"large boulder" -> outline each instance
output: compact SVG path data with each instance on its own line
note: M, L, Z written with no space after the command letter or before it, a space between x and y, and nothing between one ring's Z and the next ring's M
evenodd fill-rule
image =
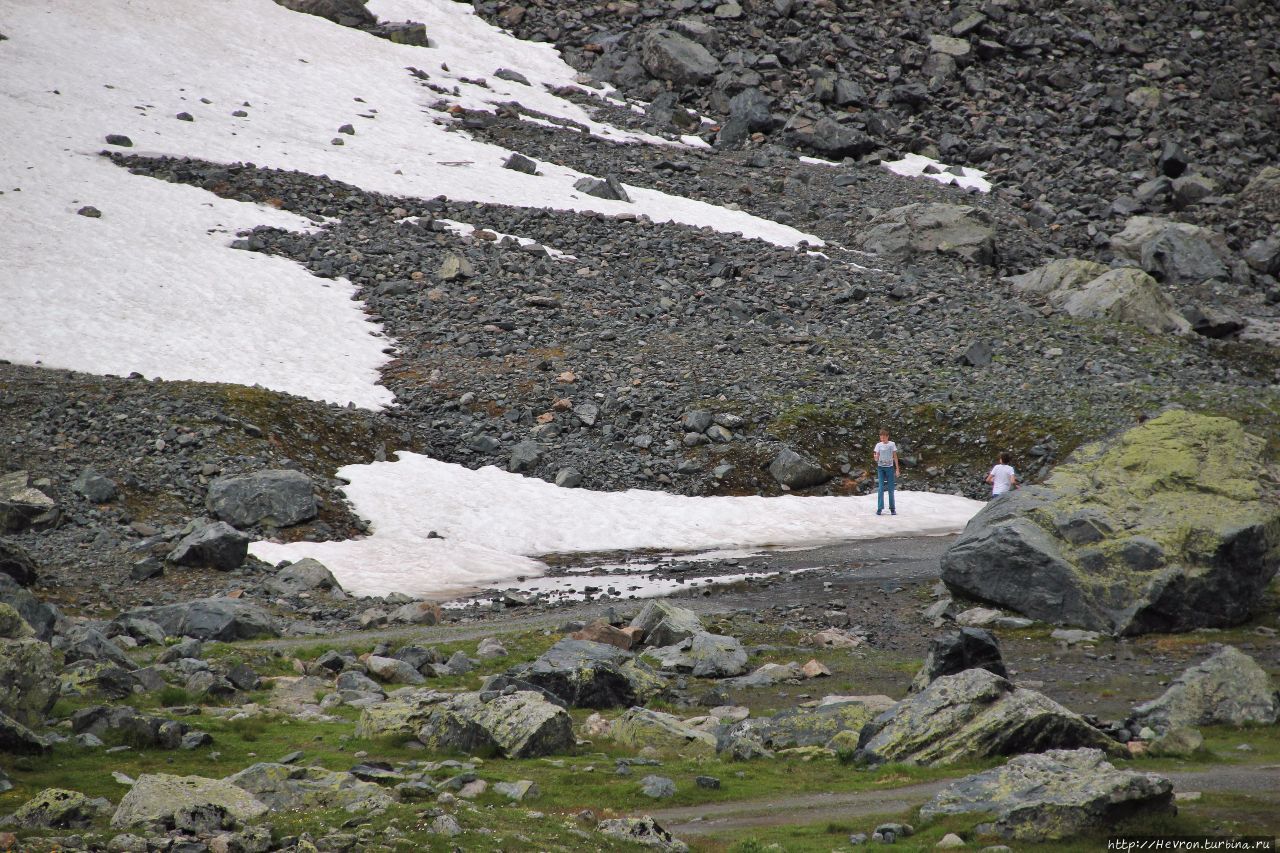
M103 806L103 801L92 800L78 791L51 788L40 791L34 798L24 803L12 816L12 823L19 828L30 829L62 829L85 828L91 825Z
M1257 208L1264 218L1272 222L1280 222L1280 167L1268 166L1261 169L1249 182L1239 194L1239 200Z
M581 640L562 639L535 661L514 667L507 672L508 676L554 695L571 707L606 708L641 704L661 689L662 681L651 669L635 661L632 654L611 645Z
M1143 269L1167 284L1197 284L1206 280L1227 278L1228 269L1220 254L1221 238L1202 227L1154 217L1134 216L1127 221L1124 230L1111 238L1111 247L1117 255L1138 262Z
M1059 290L1049 295L1049 304L1075 319L1102 319L1131 324L1153 333L1187 334L1191 328L1189 321L1178 311L1172 300L1151 276L1140 270L1132 268L1119 268L1107 271L1079 288Z
M967 777L950 784L920 810L925 820L960 814L990 815L991 821L984 830L1011 840L1034 842L1070 839L1081 833L1109 829L1122 819L1143 814L1176 814L1172 782L1158 775L1116 769L1099 749L1052 750L1040 755L1019 755L1000 767Z
M814 707L787 708L770 717L745 719L722 727L717 735L716 751L740 758L748 758L774 750L815 746L833 749L856 746L860 731L885 709L881 706L854 698L828 697L833 701L824 701Z
M29 637L0 639L0 712L25 726L40 726L57 697L60 686L53 654L49 644ZM0 605L12 615L12 610L4 605Z
M184 603L137 608L121 615L128 617L144 618L159 624L169 636L190 637L201 640L229 641L279 636L279 631L275 619L268 612L253 604L231 598L211 597Z
M0 604L5 604L13 608L34 631L36 638L47 642L52 638L57 620L57 615L53 608L37 599L32 593L22 587L7 574L0 573Z
M237 820L246 821L255 819L269 811L268 806L241 788L227 781L195 776L178 776L167 774L142 774L121 800L111 820L111 827L119 829L137 827L151 830L162 831L173 828L175 813L184 808L210 805L220 807Z
M630 627L640 630L640 641L652 646L669 646L705 630L700 618L691 610L679 607L664 599L653 599L647 603L630 623Z
M1239 726L1250 724L1274 724L1280 717L1280 697L1266 671L1250 657L1232 646L1225 646L1209 658L1187 669L1174 680L1160 697L1135 707L1132 715L1137 724L1148 726L1160 731L1177 728L1219 724Z
M477 752L496 752L508 758L525 758L549 755L567 751L574 745L571 718L565 709L546 700L541 694L530 691L518 691L513 693L495 695L478 692L462 693L433 707L418 733L418 739L430 748L438 751Z
M981 668L1001 677L1008 677L997 639L987 629L964 627L947 633L933 639L921 668L917 673L910 687L910 692L919 692L939 677L956 674L969 669Z
M1054 292L1076 290L1109 271L1107 266L1089 261L1071 258L1053 260L1026 273L1008 279L1015 292L1026 295L1047 297Z
M180 540L166 558L172 565L199 566L225 570L237 569L246 560L250 538L225 522L219 521L207 524L201 524Z
M47 739L0 711L0 754L7 753L25 755L35 755L42 754L48 751L51 745ZM4 780L2 772L0 772L0 783ZM0 792L5 790L0 786Z
M825 115L815 120L804 116L792 116L787 125L788 135L792 142L821 156L837 159L848 157L859 157L872 151L876 145L875 139L858 128L842 124Z
M655 78L670 81L678 86L699 85L711 81L720 70L720 63L707 49L697 42L678 33L665 29L656 29L645 33L640 42L640 57L644 69Z
M37 567L27 551L15 542L0 538L0 574L6 575L19 585L24 587L32 585L37 577Z
M282 569L264 582L263 586L271 593L277 595L290 596L312 591L341 589L340 585L328 568L314 558L304 558Z
M60 519L60 512L56 502L42 491L30 485L30 475L26 470L0 475L0 532L20 532L29 528L44 529L55 526Z
M916 203L892 209L876 217L858 239L859 248L878 254L905 259L916 255L937 253L956 255L972 262L986 265L994 262L996 250L994 221L991 215L982 209L969 206L940 203Z
M183 739L191 730L186 723L157 716L146 715L129 706L109 706L99 705L77 710L72 716L71 727L74 734L91 734L105 741L126 745L139 749L177 749L182 745Z
M284 527L315 517L317 506L310 477L299 471L284 469L273 469L242 475L218 478L210 483L207 496L207 508L218 518L236 527L259 525Z
M1119 634L1178 631L1234 625L1250 617L1260 605L1263 591L1280 566L1280 505L1266 499L1261 487L1263 439L1249 434L1235 421L1173 409L1122 434L1081 447L1040 486L1021 488L987 504L970 522L942 559L942 579L954 592L1015 610L1035 619Z
M1125 748L1073 712L1038 692L1016 687L1006 679L982 669L971 669L956 675L940 677L919 693L908 697L864 727L858 743L859 758L869 763L906 762L927 765L944 765L961 761L1056 749L1095 748L1117 756L1128 754Z
M674 715L639 707L632 707L613 722L609 734L616 743L638 749L648 747L705 753L714 752L717 737L709 731L693 727Z
M309 811L334 808L341 808L349 812L381 811L395 802L392 795L374 783L361 780L351 773L330 771L318 766L298 766L265 762L260 762L228 777L224 781L251 794L253 798L274 810L286 810L297 809Z
M637 817L630 817L602 820L597 825L597 831L610 838L654 849L663 853L688 853L688 845L673 836L659 825L649 816Z
M779 484L791 489L802 489L821 484L831 479L831 475L822 466L803 456L791 448L783 448L772 461L768 468L769 472Z
M673 645L647 650L644 656L658 661L662 669L689 673L696 677L719 678L738 676L746 671L748 660L747 652L736 638L702 631Z
M451 695L428 689L398 691L395 698L363 708L355 732L357 738L370 739L389 736L415 737L434 709L436 705L449 699Z
M1153 333L1170 332L1186 334L1192 326L1179 312L1171 299L1151 276L1135 268L1112 269L1092 262L1074 259L1059 259L1008 280L1016 293L1043 298L1050 307L1078 319L1102 319L1133 324Z
M78 627L67 635L67 644L63 650L65 663L73 663L77 661L86 660L112 663L128 671L137 668L121 648L100 632L92 628Z
M291 10L321 17L341 25L352 27L377 24L377 17L359 0L275 0L280 5Z

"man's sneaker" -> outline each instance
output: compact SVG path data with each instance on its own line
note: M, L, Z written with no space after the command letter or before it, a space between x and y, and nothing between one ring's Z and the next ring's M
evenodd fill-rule
M877 510L876 515L882 515L883 510Z
M896 510L891 510L891 515L897 516L896 515Z

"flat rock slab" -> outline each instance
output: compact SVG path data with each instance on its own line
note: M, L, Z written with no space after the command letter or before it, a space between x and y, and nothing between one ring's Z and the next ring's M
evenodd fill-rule
M252 820L268 812L269 807L241 788L226 781L196 776L178 776L167 774L144 774L138 778L133 786L121 801L110 822L114 829L172 824L174 813L180 809L210 804L222 807L232 816L241 821Z
M1091 749L1053 750L1040 755L1019 755L1002 767L961 779L944 789L920 810L923 819L962 814L988 814L993 820L985 829L1013 841L1049 841L1069 838L1077 834L1113 826L1120 819L1141 814L1175 813L1172 782L1158 775L1118 770L1105 760L1103 752Z

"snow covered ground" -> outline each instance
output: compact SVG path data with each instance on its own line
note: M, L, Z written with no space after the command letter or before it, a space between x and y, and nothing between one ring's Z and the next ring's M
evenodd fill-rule
M983 171L967 167L953 167L923 155L908 153L902 159L883 163L884 167L895 174L906 177L924 177L944 184L951 185L967 190L974 190L985 193L991 191L991 185Z
M875 515L875 496L837 497L689 497L639 490L606 493L561 488L547 482L487 467L474 471L416 454L400 453L398 460L343 468L338 475L351 483L344 490L358 514L372 522L373 534L365 539L339 542L253 543L250 553L270 563L312 557L326 564L348 591L372 596L394 592L426 596L459 592L505 580L542 574L545 568L535 555L654 548L678 551L693 551L732 546L756 547L808 545L877 537L948 534L960 530L984 504L962 497L916 492L898 492L898 516Z
M734 232L784 245L823 243L814 236L746 213L631 186L632 204L596 199L572 189L581 173L544 162L537 177L501 168L510 152L450 130L451 118L435 104L481 108L508 101L585 125L598 135L622 142L676 144L608 127L546 88L573 85L574 74L549 45L522 42L479 19L468 5L447 0L377 0L372 8L384 18L424 21L435 47L401 46L260 0L175 5L164 0L21 0L0 7L0 125L6 129L6 152L0 160L0 214L0 357L18 362L106 373L253 384L327 401L379 408L392 398L377 382L387 342L364 317L346 282L321 282L293 263L228 249L236 231L262 224L301 229L307 222L265 207L222 200L199 190L134 176L98 157L108 133L128 135L136 153L188 156L323 174L373 191L538 207L634 214ZM493 76L502 66L526 75L528 86ZM418 68L445 92L432 91L407 68ZM75 215L85 204L100 209L101 219ZM337 133L352 123L355 135Z

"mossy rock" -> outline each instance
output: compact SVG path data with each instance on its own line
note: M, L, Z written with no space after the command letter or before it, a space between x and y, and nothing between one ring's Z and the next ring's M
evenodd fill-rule
M84 828L91 824L104 804L103 801L96 801L79 792L64 789L50 788L44 790L22 805L12 817L13 823L19 827L29 829L41 829L50 828L59 829Z
M53 653L49 645L31 637L20 639L0 639L0 711L23 725L40 725L58 696L60 686Z
M629 709L613 723L610 734L614 742L638 749L648 746L658 749L667 749L685 752L710 754L715 751L716 737L710 732L692 727L674 715L639 707Z
M134 785L121 801L110 823L116 829L132 827L157 828L172 828L175 811L196 806L215 805L225 809L228 814L240 821L251 820L266 813L269 808L249 793L228 781L196 776L179 776L168 774L144 774L138 778Z
M1027 487L994 500L976 516L942 560L942 578L954 592L1012 609L1038 620L1119 634L1180 631L1235 625L1253 616L1262 599L1261 594L1280 566L1280 504L1263 489L1265 442L1228 418L1203 416L1179 408L1120 434L1080 448L1040 486Z

